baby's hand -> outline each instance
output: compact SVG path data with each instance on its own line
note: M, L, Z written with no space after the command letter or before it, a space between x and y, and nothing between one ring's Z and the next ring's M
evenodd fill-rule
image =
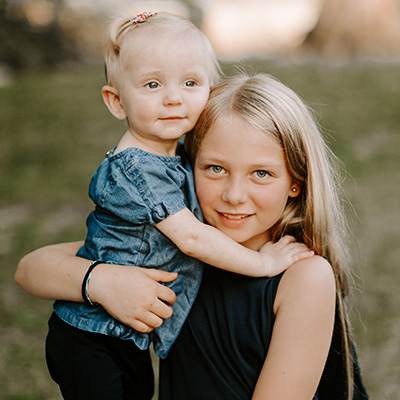
M284 236L277 243L268 242L262 246L259 252L264 262L263 267L265 271L265 276L275 276L288 268L289 266L298 261L313 256L314 252L308 248L304 243L296 242L295 238L291 236Z

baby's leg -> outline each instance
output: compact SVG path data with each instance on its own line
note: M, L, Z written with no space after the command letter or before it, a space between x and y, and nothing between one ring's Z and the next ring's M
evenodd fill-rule
M63 396L66 400L94 399L98 400L151 399L154 391L154 378L149 351L140 351L130 339L126 341L101 334L82 331L67 324L53 314L49 322L49 332L46 342L46 355L48 367L52 378L59 386Z

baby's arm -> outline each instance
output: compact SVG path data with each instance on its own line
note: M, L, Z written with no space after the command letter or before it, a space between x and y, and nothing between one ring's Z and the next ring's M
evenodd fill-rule
M171 240L172 240L183 253L216 267L233 272L255 277L268 276L274 276L285 270L296 261L309 257L314 254L303 244L295 242L294 238L287 236L276 243L265 246L258 252L244 247L213 227L202 223L187 209L184 209L162 221L155 226Z

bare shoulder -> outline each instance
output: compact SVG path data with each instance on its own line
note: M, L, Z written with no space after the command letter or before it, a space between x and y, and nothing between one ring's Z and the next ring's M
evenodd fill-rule
M312 285L320 283L321 284L327 283L334 282L334 277L332 268L330 264L327 260L322 257L318 256L314 256L297 262L287 269L282 279L290 281L295 280L298 284L304 281L304 285L308 283Z
M335 280L332 268L329 262L325 259L319 256L312 256L312 257L298 261L287 269L284 274L279 285L275 303L275 307L279 307L282 302L295 301L310 301L315 302L329 300L334 302L335 294Z

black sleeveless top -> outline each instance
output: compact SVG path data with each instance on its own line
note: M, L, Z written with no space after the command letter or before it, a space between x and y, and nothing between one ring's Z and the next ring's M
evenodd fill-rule
M250 400L268 351L275 317L272 309L279 283L283 274L270 278L253 278L232 273L211 267L206 267L199 293L187 320L166 359L160 361L160 379L159 400ZM340 334L336 332L326 367L318 391L312 400L344 400L346 391L345 386L345 377L340 349ZM353 398L355 399L369 399L366 395Z

